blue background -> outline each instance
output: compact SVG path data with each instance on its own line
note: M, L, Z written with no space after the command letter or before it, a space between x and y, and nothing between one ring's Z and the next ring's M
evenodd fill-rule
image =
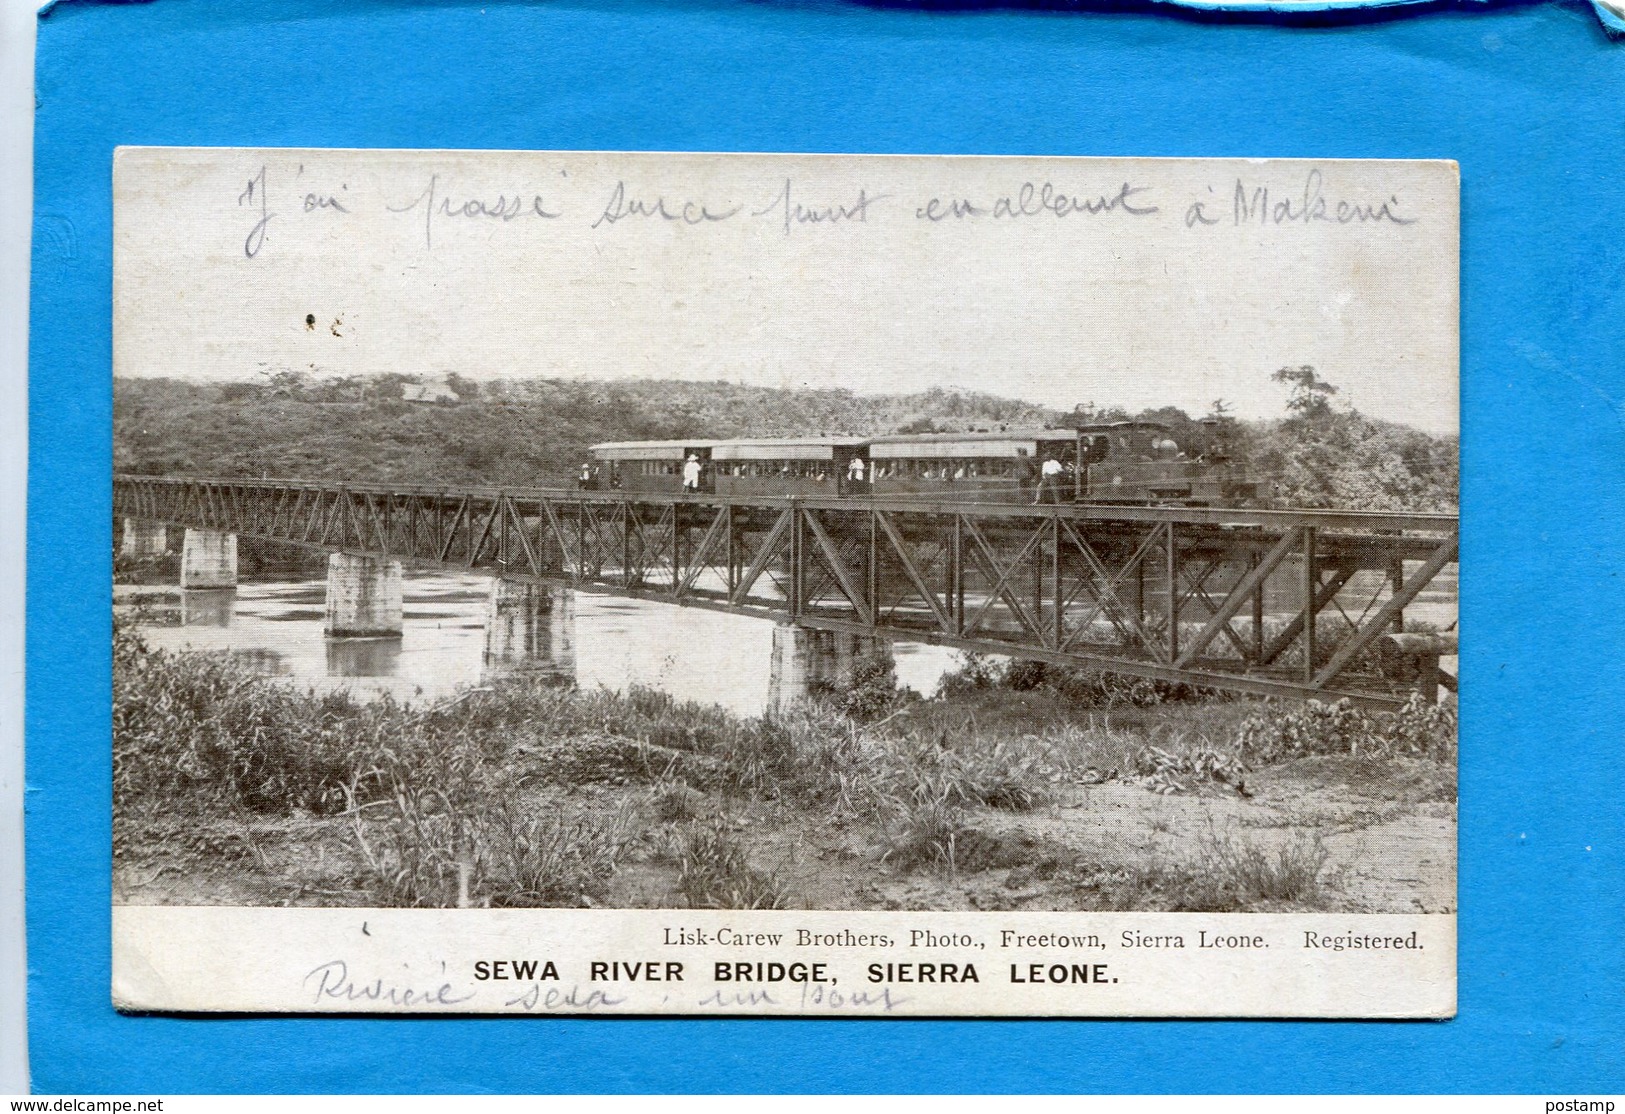
M1618 584L1625 336L1625 52L1579 4L1426 11L1402 19L1199 17L1172 12L925 10L732 2L387 3L165 0L136 6L59 3L40 24L32 330L28 625L28 911L33 1083L41 1091L521 1091L534 1090L1625 1091L1625 957ZM1457 158L1463 178L1463 700L1460 835L1460 1017L1449 1023L1362 1023L212 1020L119 1017L109 1006L110 173L115 144L250 145Z

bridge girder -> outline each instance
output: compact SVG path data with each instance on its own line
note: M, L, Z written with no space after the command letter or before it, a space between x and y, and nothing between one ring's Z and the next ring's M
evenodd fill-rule
M1376 641L1403 624L1404 611L1458 557L1455 516L1106 506L1022 506L922 500L751 499L556 490L456 490L298 482L118 476L114 482L114 513L135 519L219 530L286 544L390 558L421 566L461 569L600 592L789 620L806 625L1104 669L1135 676L1264 695L1395 705L1405 694L1385 677Z

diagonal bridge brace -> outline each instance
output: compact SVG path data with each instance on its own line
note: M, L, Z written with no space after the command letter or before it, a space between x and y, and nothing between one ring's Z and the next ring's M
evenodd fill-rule
M1446 565L1456 560L1458 555L1458 533L1452 532L1447 540L1439 546L1423 565L1354 636L1344 642L1329 662L1314 676L1311 687L1318 690L1323 689L1360 653L1377 637L1387 629L1392 621L1433 579Z
M1230 622L1253 595L1263 590L1268 578L1297 547L1302 537L1301 529L1294 527L1288 529L1262 559L1229 594L1219 609L1196 636L1183 650L1174 663L1177 668L1188 668L1203 652L1223 628L1227 629Z

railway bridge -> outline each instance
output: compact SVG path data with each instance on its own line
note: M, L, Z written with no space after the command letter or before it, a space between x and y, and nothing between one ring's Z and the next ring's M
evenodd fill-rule
M775 640L790 654L820 631L863 640L912 640L1257 695L1396 705L1418 688L1431 697L1455 680L1438 669L1439 655L1454 653L1454 635L1406 632L1406 608L1454 609L1458 526L1455 515L1094 505L1027 506L933 498L783 498L589 491L119 475L114 477L114 513L123 518L124 552L140 554L168 527L185 528L182 587L234 585L238 536L329 551L328 628L334 634L400 634L402 565L482 572L497 579L493 591L566 588L753 615L778 621Z

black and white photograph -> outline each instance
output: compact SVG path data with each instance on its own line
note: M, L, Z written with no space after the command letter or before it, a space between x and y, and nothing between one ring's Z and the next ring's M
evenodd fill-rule
M122 148L115 161L112 595L115 1001L133 1009L812 1013L841 1006L940 1014L1443 1016L1453 1012L1457 850L1458 178L1453 162L1391 161ZM259 980L209 981L214 954L263 971Z

